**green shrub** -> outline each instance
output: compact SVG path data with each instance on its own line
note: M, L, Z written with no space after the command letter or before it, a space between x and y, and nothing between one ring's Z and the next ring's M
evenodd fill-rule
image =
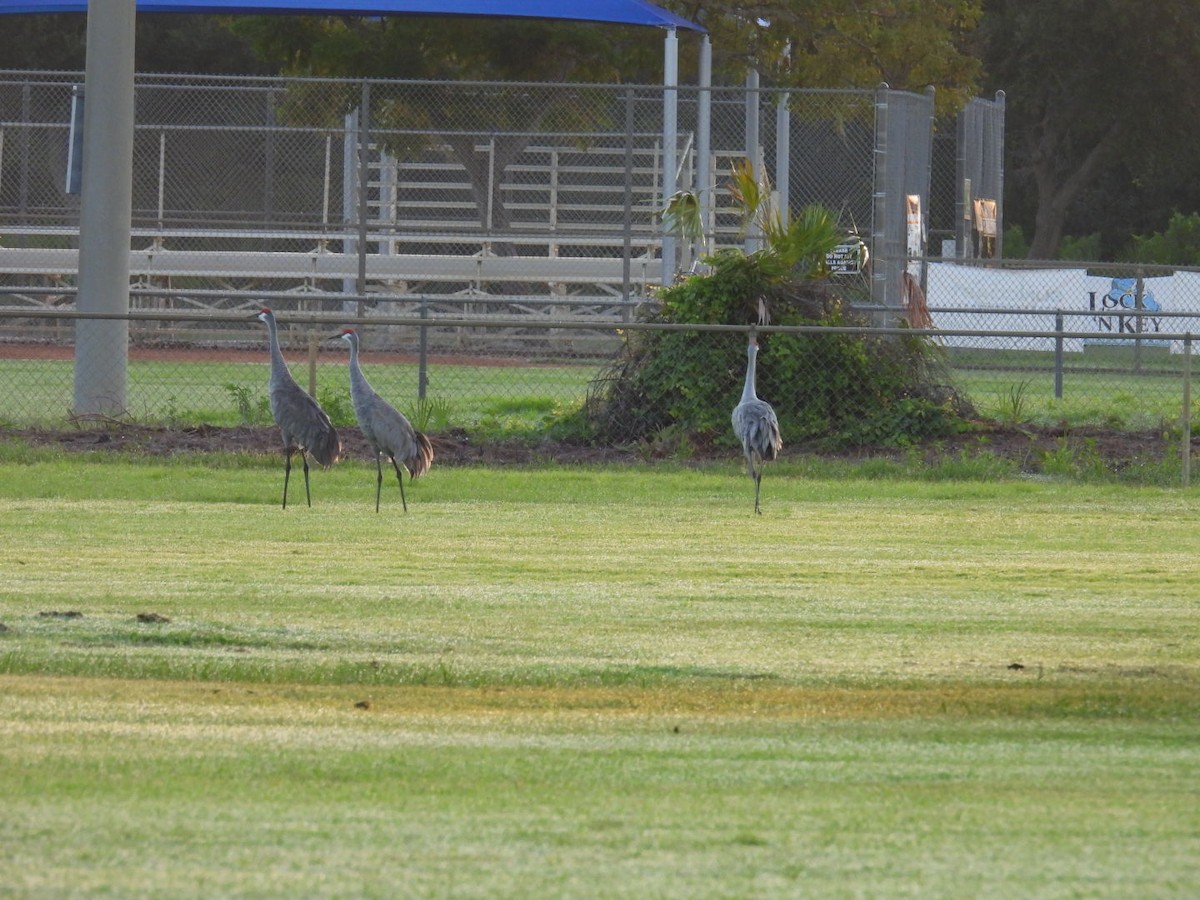
M1122 255L1127 261L1154 264L1193 266L1200 265L1200 213L1185 215L1177 212L1172 215L1165 231L1146 236L1142 235L1133 236L1131 245Z
M833 331L796 333L759 333L758 393L775 405L785 443L818 442L830 446L879 444L898 445L959 430L971 412L946 381L939 348L921 336L866 335ZM585 410L597 440L616 443L646 442L665 429L688 432L694 444L733 445L729 418L742 390L746 361L746 340L744 332L630 331L623 355L593 383ZM761 306L778 325L860 325L863 321L846 308L825 280L774 280L754 265L754 257L731 252L711 258L714 268L710 274L689 277L663 290L657 321L681 324L748 325L757 319Z
M271 421L268 397L264 396L256 398L253 390L246 386L231 382L223 386L233 401L238 413L241 424L248 425L264 424Z
M349 394L342 390L336 390L321 385L317 390L317 402L329 417L332 424L337 427L349 427L357 424L356 418Z
M727 247L701 258L710 271L685 278L660 290L661 309L652 319L664 323L742 326L761 324L830 326L829 332L762 333L757 337L762 350L757 371L757 393L775 406L784 442L818 441L830 444L902 444L961 428L966 406L945 382L938 348L929 340L915 336L876 335L836 331L833 327L866 324L850 310L828 281L827 254L847 238L830 212L814 204L787 218L772 207L769 184L757 182L749 162L733 166L729 195L740 205L744 230L754 225L763 245L752 253ZM598 441L661 446L663 434L689 449L707 444L733 444L729 417L740 396L746 366L745 332L631 331L622 356L593 382L583 414ZM679 194L663 214L681 236L698 234L698 204Z

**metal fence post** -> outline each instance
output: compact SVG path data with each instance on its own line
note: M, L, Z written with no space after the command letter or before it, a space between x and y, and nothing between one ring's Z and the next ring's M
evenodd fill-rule
M27 83L22 85L21 98L21 121L23 125L18 132L19 136L17 150L19 160L18 173L18 222L22 225L30 224L28 215L30 203L32 146L31 125L32 93L31 86ZM17 236L17 246L22 247L27 246L27 237L22 234Z
M1055 390L1055 398L1059 400L1063 398L1064 341L1063 335L1064 329L1064 317L1062 311L1056 313L1055 322L1056 337L1055 342L1055 376L1054 380Z
M996 230L994 256L998 259L1004 259L1003 235L1004 209L1004 156L1005 108L1006 93L1002 90L998 90L995 95L995 101L997 113L994 118L995 130L993 136L995 160L994 160L996 184L995 198L996 202Z
M273 89L265 93L265 123L263 173L263 199L262 220L267 229L275 219L276 200L275 195L275 179L277 144L277 127L275 93Z
M790 92L784 91L777 97L776 108L776 168L775 181L777 198L776 209L786 226L790 216L790 133L791 129L790 108Z
M711 122L712 102L712 50L710 37L706 34L701 41L699 65L699 80L700 88L697 98L696 141L696 172L695 183L703 232L702 241L702 253L708 253L714 246L715 239L712 212L715 206L713 171Z
M762 160L760 143L761 131L759 102L760 72L751 68L746 74L746 92L744 114L745 153L753 172L753 176L756 183L762 184ZM761 241L758 227L753 217L746 225L743 249L748 254L755 252L759 248Z
M1183 392L1181 433L1181 481L1183 487L1188 487L1190 483L1191 412L1190 382L1191 376L1192 338L1191 333L1186 333L1184 341L1183 381Z
M624 167L622 222L622 299L625 304L622 315L623 320L629 321L631 316L629 306L631 295L632 220L633 199L633 147L635 122L634 117L634 96L632 88L625 88Z
M885 82L876 88L874 108L875 116L874 129L871 240L872 253L874 258L870 271L872 303L881 308L888 303L888 278L893 269L892 257L896 248L888 242L887 220L889 189L888 157L889 113L888 96L889 88ZM888 311L882 310L875 313L877 325L891 325Z
M418 394L418 401L424 401L426 397L428 378L427 374L428 354L428 327L422 324L419 328ZM423 320L429 318L428 297L422 295L420 303L420 316Z
M308 377L308 394L316 400L317 394L317 369L319 345L320 338L316 332L311 332L308 336L307 349Z
M356 292L359 296L357 315L361 318L365 311L365 303L361 298L365 296L367 289L367 253L370 175L370 81L364 80L361 87L361 96L358 120L358 194L357 198L358 254L358 271L356 285Z
M1144 271L1140 266L1137 270L1135 294L1135 313L1136 321L1135 332L1137 336L1134 342L1134 371L1138 373L1142 372L1142 344L1141 335L1143 330L1144 296L1145 289L1144 282Z

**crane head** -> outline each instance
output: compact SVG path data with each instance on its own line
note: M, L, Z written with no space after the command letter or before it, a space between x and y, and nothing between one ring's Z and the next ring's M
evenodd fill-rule
M269 308L263 307L256 313L252 314L251 318L255 318L265 323L266 322L273 317L273 313Z
M337 334L333 335L331 339L341 339L349 343L356 339L357 336L355 330L347 327L340 330Z

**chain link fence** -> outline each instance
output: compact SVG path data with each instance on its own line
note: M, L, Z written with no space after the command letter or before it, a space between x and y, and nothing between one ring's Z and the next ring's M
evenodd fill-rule
M961 181L956 172L971 146L935 153L931 92L677 87L676 129L666 135L662 86L248 78L138 75L136 85L131 272L137 287L162 288L159 305L206 306L205 292L319 291L406 298L416 295L577 298L605 313L646 296L650 287L692 267L698 255L721 246L753 245L726 185L733 162L748 159L775 190L781 209L820 203L836 211L844 227L875 243L874 300L885 307L899 308L897 267L909 256L925 254L925 234L953 231L955 214L932 203L930 184ZM0 285L72 285L77 271L78 186L69 167L78 160L80 73L0 72ZM705 238L681 247L662 233L660 213L668 186L696 192L703 206ZM919 207L920 239L910 239L910 202ZM937 135L956 135L955 123L937 123ZM963 141L979 143L979 130L967 128Z
M298 377L344 418L349 413L342 347L323 342L341 324L363 328L364 360L378 389L410 412L419 406L436 426L534 426L578 405L655 304L655 289L717 246L756 247L725 184L732 163L748 159L792 209L816 202L833 209L871 251L866 266L857 252L831 259L836 292L876 327L917 326L937 345L954 387L985 417L1150 428L1180 419L1190 334L1200 331L1200 292L1195 271L1018 265L1001 260L1004 97L973 100L955 121L935 119L932 93L843 90L780 91L769 87L678 87L678 129L664 139L664 88L645 86L226 78L142 75L137 78L129 337L126 383L115 386L113 409L146 421L230 424L265 420L265 334L251 315L263 304L276 308ZM0 73L0 420L10 425L62 423L73 410L72 385L89 382L88 372L74 373L79 208L70 177L72 110L80 73ZM667 184L697 193L705 235L692 246L665 240L659 215ZM744 336L700 329L695 340L741 342ZM830 375L815 368L801 377L817 381Z
M1008 423L1091 425L1130 430L1172 427L1185 420L1186 394L1194 333L1200 333L1200 310L1167 310L1167 284L1143 293L1144 310L1108 291L1086 294L1079 308L1053 307L1037 310L971 306L968 294L959 295L954 305L933 303L929 309L937 327L931 330L862 328L877 340L922 334L934 347L944 381L982 417ZM346 357L335 333L344 325L356 325L363 337L363 363L377 389L410 415L425 407L439 428L535 429L581 406L636 330L658 327L642 321L603 324L593 320L436 314L354 315L314 311L309 299L279 299L273 304L281 323L281 341L298 381L346 421L349 415ZM266 423L266 332L254 318L255 305L221 311L132 311L127 390L123 411L139 421L164 423L229 425ZM71 417L74 367L73 334L81 314L71 310L21 310L0 308L0 331L39 334L38 340L0 341L0 422L7 426L60 426ZM697 361L711 341L729 344L733 368L741 365L746 330L698 325L694 333ZM845 384L855 373L826 371L826 354L815 353L810 366L794 374L798 392L827 382ZM1024 285L1032 275L1048 281L1054 273L998 271L972 286L976 292L989 290L995 274ZM935 301L964 274L940 272L935 266L931 276ZM1200 282L1200 271L1176 274L1185 292ZM774 397L781 421L794 412L786 397ZM813 327L808 333L833 339L847 330ZM1084 274L1081 281L1060 281L1073 291L1101 278ZM727 400L731 410L738 397L736 386ZM759 365L771 367L768 353Z

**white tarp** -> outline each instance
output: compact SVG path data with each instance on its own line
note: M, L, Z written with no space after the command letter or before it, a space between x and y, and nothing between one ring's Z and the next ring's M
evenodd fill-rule
M1054 331L1056 313L1063 312L1064 351L1081 352L1087 343L1103 342L1104 338L1069 337L1091 333L1131 335L1138 333L1135 280L1090 274L1084 269L1009 270L933 262L928 267L926 298L936 328L951 330L963 329L1005 332ZM1140 334L1152 342L1156 334L1200 334L1200 272L1177 272L1170 276L1144 278ZM947 336L943 342L950 347L1012 348L1013 339L1000 336ZM1054 337L1022 339L1021 345L1027 349L1054 350ZM1182 352L1182 340L1170 341L1172 352Z

